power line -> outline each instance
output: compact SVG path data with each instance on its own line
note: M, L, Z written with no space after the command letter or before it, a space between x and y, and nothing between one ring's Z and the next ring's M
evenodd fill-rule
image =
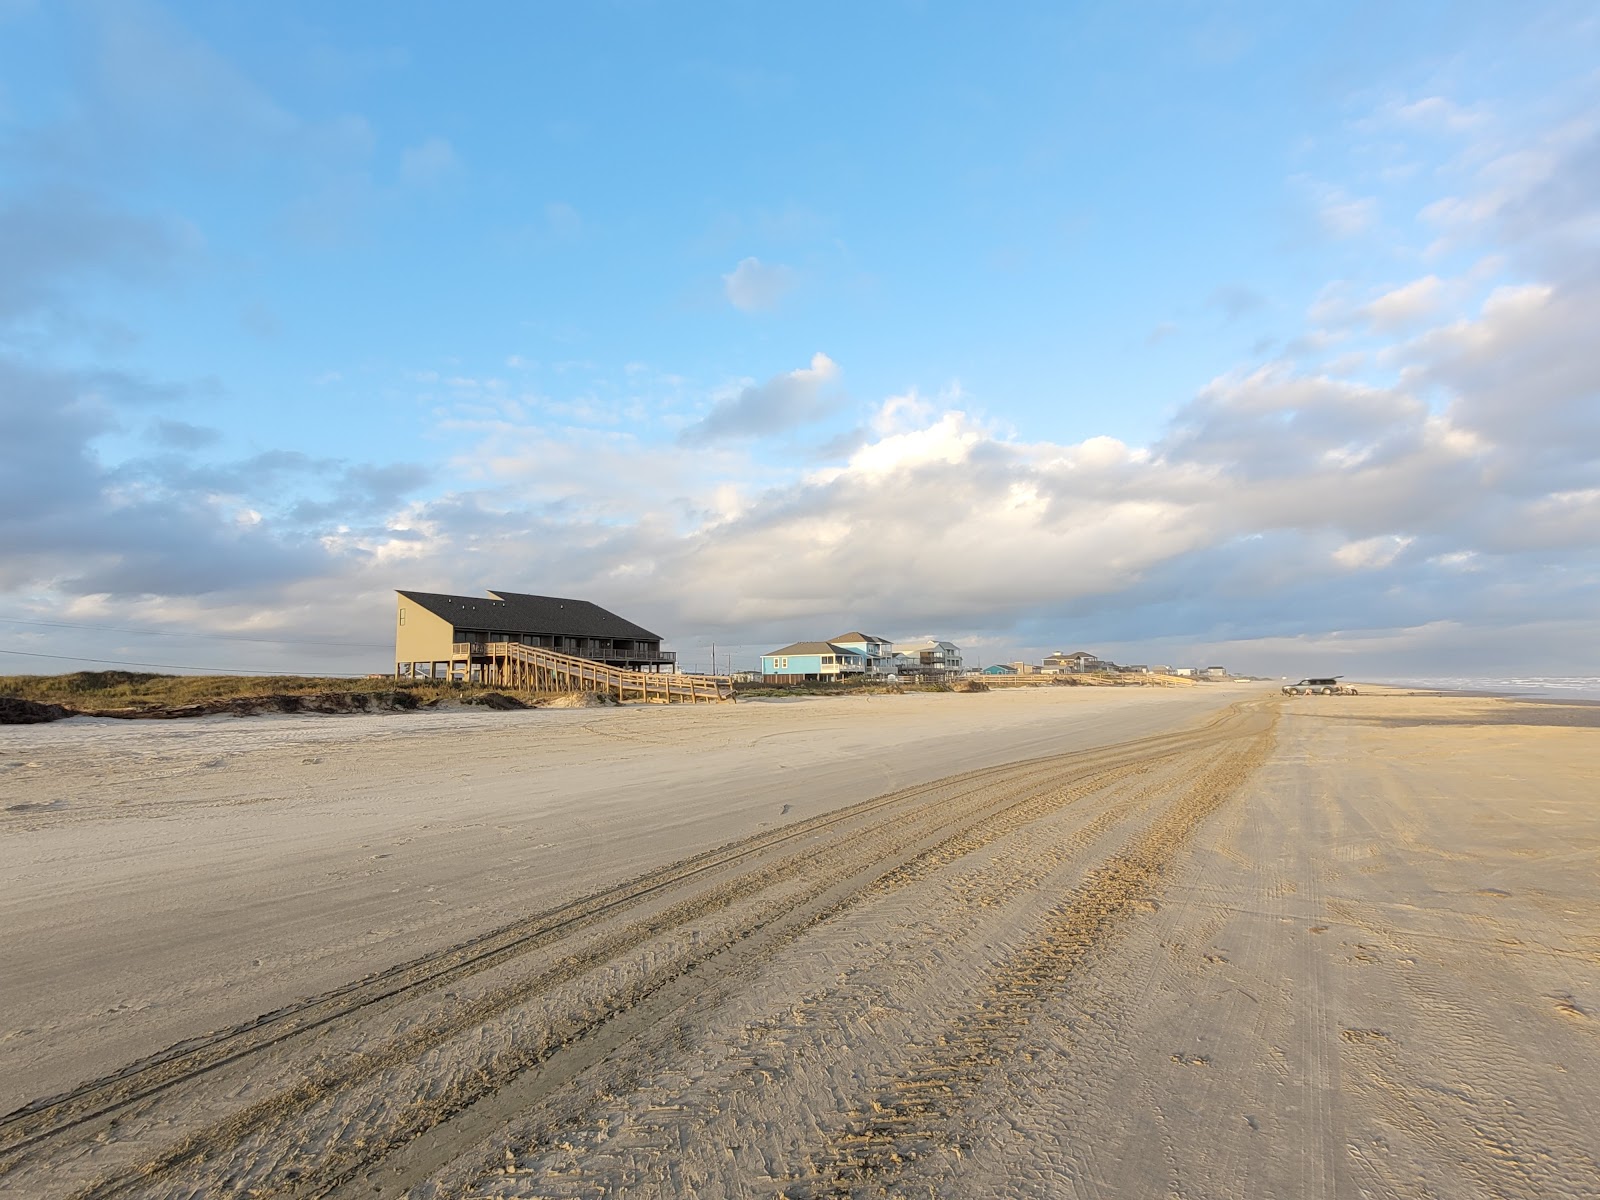
M236 635L209 634L194 632L169 630L133 629L90 624L46 621L20 618L0 617L0 622L45 627L103 631L137 635L174 636L268 644L299 645L379 649L387 649L387 644L333 641L259 638Z
M118 666L150 667L171 670L186 670L235 675L279 675L290 676L360 678L369 673L291 671L259 668L220 668L216 667L121 661L5 649L0 649L0 654Z

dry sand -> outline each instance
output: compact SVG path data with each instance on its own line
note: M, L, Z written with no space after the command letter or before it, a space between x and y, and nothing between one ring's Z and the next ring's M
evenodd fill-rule
M1286 698L1258 686L1173 690L1044 690L677 708L203 720L183 727L84 722L0 730L0 1112L36 1101L0 1122L0 1193L22 1196L1295 1196L1600 1196L1600 708L1393 693Z

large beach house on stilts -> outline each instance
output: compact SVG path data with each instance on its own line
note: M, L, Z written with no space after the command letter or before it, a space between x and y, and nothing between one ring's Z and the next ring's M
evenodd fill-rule
M660 636L589 601L493 590L486 598L397 590L395 678L451 680L533 691L598 691L624 699L683 701L732 698L731 682L721 677L676 674L676 654L662 650Z

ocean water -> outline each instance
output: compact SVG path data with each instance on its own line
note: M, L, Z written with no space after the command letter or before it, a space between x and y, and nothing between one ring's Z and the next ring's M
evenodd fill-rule
M1545 698L1589 699L1600 700L1600 676L1547 677L1543 676L1454 676L1373 681L1395 686L1464 691L1477 691Z

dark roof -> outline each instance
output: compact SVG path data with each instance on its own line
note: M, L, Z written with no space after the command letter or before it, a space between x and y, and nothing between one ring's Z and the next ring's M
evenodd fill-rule
M489 599L410 591L399 591L401 595L433 614L451 622L454 626L522 634L550 634L583 637L636 639L660 641L660 636L589 601L492 590Z
M796 643L768 653L765 657L793 655L825 654L857 654L854 650L827 642L811 641Z
M859 631L853 631L833 637L830 642L837 644L853 642L887 644L893 644L887 639L865 634Z

